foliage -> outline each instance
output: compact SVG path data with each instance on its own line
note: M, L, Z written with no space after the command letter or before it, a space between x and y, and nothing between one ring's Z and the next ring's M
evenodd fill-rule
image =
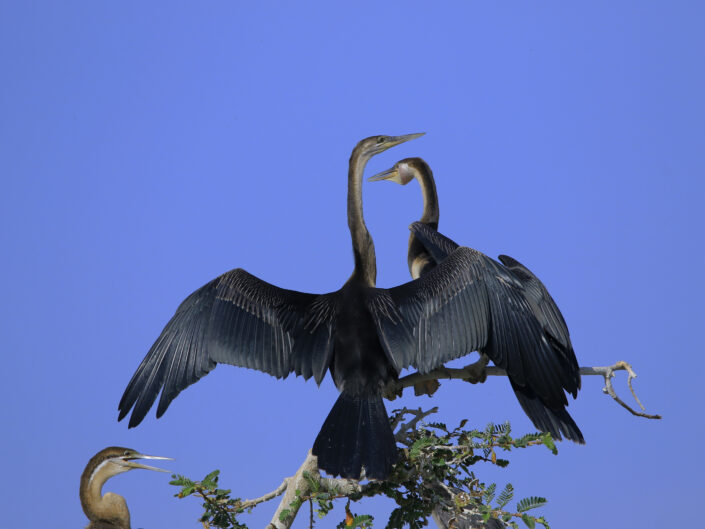
M514 449L543 445L556 455L557 449L549 433L531 433L513 439L510 423L489 424L483 429L465 429L466 419L454 430L439 422L418 425L418 420L429 412L405 410L395 410L391 417L392 425L398 425L409 415L417 418L401 425L396 435L400 445L400 457L389 479L383 482L372 481L345 493L316 474L304 473L305 484L304 491L296 489L295 500L280 513L281 522L296 515L305 503L309 503L310 527L315 526L315 518L322 519L332 511L335 499L347 499L344 519L336 526L340 529L373 527L372 516L353 514L350 510L350 501L358 502L365 497L384 495L394 500L398 506L391 512L386 529L418 529L427 525L429 517L436 506L442 508L449 517L463 518L486 522L493 518L501 521L508 527L518 528L520 520L527 528L534 529L538 525L550 528L544 518L531 515L526 512L547 504L545 497L529 496L518 501L513 511L507 507L514 500L514 487L508 482L499 492L496 483L485 484L475 473L474 465L481 462L505 468L509 463L504 454ZM237 519L239 515L250 511L257 504L245 503L239 498L230 498L230 490L218 489L218 471L213 471L201 481L194 482L182 476L175 476L171 484L181 487L178 497L197 496L203 499L204 512L200 520L205 528L240 529L247 527Z

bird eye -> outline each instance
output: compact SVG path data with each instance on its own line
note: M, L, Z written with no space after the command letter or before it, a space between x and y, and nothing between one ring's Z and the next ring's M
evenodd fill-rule
M378 144L384 143L387 139L386 137L382 136L378 138L377 141Z
M126 456L130 455L130 451L129 450L125 450L124 455L125 456Z

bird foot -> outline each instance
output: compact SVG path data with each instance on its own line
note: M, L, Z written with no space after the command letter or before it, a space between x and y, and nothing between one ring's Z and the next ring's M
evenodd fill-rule
M483 354L477 362L467 365L462 369L467 373L467 377L463 377L463 380L472 384L483 383L487 380L487 374L486 367L489 361L489 358Z
M413 385L414 389L415 396L419 396L426 395L431 396L437 391L440 386L439 381L434 379L430 380L419 382Z

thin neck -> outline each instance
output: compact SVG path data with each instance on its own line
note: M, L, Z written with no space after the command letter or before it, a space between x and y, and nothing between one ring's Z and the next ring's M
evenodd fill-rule
M351 155L349 166L347 207L348 221L352 241L355 263L355 269L352 275L361 279L370 286L374 286L376 282L376 258L373 240L364 222L362 200L362 190L363 172L369 157L363 154L356 148Z
M102 493L103 484L113 475L106 466L100 467L90 466L85 469L81 479L79 494L83 510L91 522L102 520L108 520L120 529L130 529L129 514L126 503L123 497L113 493L109 493L104 497Z
M436 187L432 172L429 166L420 159L410 168L414 177L419 183L422 192L423 202L423 210L420 222L424 223L430 226L434 229L438 229L439 213L439 205ZM417 279L432 270L436 265L434 261L422 243L411 233L409 239L407 258L408 267L412 278Z
M439 205L436 187L432 172L429 166L423 161L418 168L414 167L413 172L414 176L417 180L421 188L423 199L423 212L419 222L432 225L434 228L438 228L439 214Z

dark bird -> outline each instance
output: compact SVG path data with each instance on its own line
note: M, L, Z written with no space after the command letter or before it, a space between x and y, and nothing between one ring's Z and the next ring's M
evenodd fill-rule
M165 470L141 464L134 461L138 459L171 460L171 458L145 455L131 449L122 447L109 447L100 451L90 459L81 476L79 494L83 511L90 521L86 529L130 529L130 514L125 500L122 496L109 492L102 495L102 488L106 481L116 475L135 469L143 469L161 472L170 472Z
M263 281L239 268L225 273L194 292L181 304L132 377L119 404L119 421L133 409L128 426L133 427L141 422L161 391L157 412L159 418L178 393L208 373L219 363L256 369L282 379L292 372L307 379L313 376L319 385L329 369L341 394L324 423L313 447L320 468L331 474L358 479L364 466L368 478L385 479L396 459L396 446L382 400L382 391L387 382L397 378L397 372L380 342L377 329L386 316L375 311L384 309L384 292L374 288L376 279L376 262L373 242L364 222L362 206L362 183L365 164L373 156L422 134L411 134L397 137L376 136L360 141L352 152L349 165L347 209L355 263L354 272L339 291L320 295L282 289Z
M549 433L556 439L566 438L584 444L583 434L565 408L568 404L564 390L576 397L581 382L578 365L563 316L542 282L528 269L511 257L500 255L501 264L474 249L464 248L465 260L461 268L466 275L466 288L474 292L477 303L472 311L446 310L445 324L449 330L464 324L469 346L488 356L497 366L506 370L510 383L521 406L536 428ZM397 162L393 168L373 176L369 180L388 180L404 185L415 179L419 182L423 197L423 212L419 221L413 224L407 254L409 270L413 278L424 278L448 258L456 258L460 246L438 232L439 208L435 183L431 169L421 158L409 158ZM445 353L444 360L452 360L453 354Z

